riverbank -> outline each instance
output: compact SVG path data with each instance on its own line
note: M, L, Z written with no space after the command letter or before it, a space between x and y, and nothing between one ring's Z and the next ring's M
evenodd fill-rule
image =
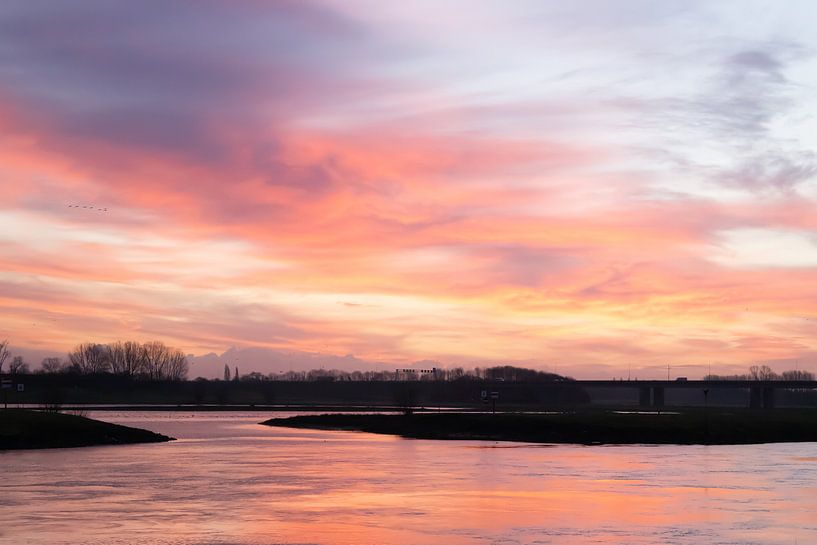
M389 405L362 405L280 404L276 405L258 404L201 405L193 404L85 404L61 406L60 410L67 413L77 412L120 411L153 412L177 411L182 412L318 412L324 413L345 412L372 412L401 413L405 411L404 407ZM22 404L16 408L40 410L44 405L32 404L28 405ZM412 409L416 412L438 412L439 408L420 408ZM443 410L467 411L470 407L447 407Z
M653 413L586 410L553 414L524 414L520 413L486 414L452 413L400 415L364 414L338 414L306 415L266 420L263 425L313 429L358 431L421 439L488 440L545 443L604 444L748 444L782 442L817 442L817 410L785 410L763 411L737 410L689 410L667 413Z
M0 450L59 448L104 445L165 442L174 439L146 430L118 425L73 415L53 412L46 412L18 409L0 410Z

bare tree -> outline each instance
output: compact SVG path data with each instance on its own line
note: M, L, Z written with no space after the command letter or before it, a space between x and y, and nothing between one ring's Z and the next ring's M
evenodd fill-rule
M145 373L146 361L144 348L140 343L131 341L122 343L123 359L123 373L127 376L137 376Z
M79 345L72 351L68 355L72 367L82 374L90 374L107 372L111 369L110 360L110 350L108 346L94 343L84 343Z
M9 342L8 340L0 341L0 374L2 374L3 366L6 360L10 355L10 351L8 350Z
M143 344L131 341L123 342L119 341L108 345L89 343L80 344L68 355L71 369L83 374L110 372L131 377L142 377L151 380L185 380L190 367L182 350L169 347L159 341L154 341ZM44 371L47 368L44 360Z
M63 371L63 363L60 357L47 357L42 360L41 364L42 372L49 374L54 374Z
M9 373L13 375L20 374L26 374L30 371L28 365L21 356L14 356L12 360L9 365Z
M166 378L174 381L185 380L187 377L189 366L186 357L182 351L177 349L169 349L168 359L166 373Z
M774 380L778 378L778 376L769 366L765 365L759 366L755 365L750 367L750 376L752 380Z
M132 377L142 374L147 374L145 369L146 365L145 348L139 343L131 341L124 342L118 341L109 345L111 365L111 373Z
M160 380L166 377L166 370L169 358L168 348L160 341L154 341L143 344L143 349L144 353L145 369L147 377L153 380Z
M794 381L811 381L815 380L815 375L809 371L799 370L790 370L784 371L781 375L781 380Z
M110 371L115 374L124 374L125 362L124 347L124 343L118 341L109 345L108 346L110 357Z

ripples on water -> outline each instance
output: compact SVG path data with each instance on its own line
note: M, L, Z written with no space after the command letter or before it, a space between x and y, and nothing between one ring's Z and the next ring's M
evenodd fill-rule
M173 443L0 453L0 541L3 545L132 544L163 545L270 545L274 544L369 545L394 544L631 544L635 545L694 544L817 544L817 443L740 446L560 446L511 443L407 440L370 434L272 428L256 425L269 415L256 413L104 413L92 414L96 418L145 428L180 438Z

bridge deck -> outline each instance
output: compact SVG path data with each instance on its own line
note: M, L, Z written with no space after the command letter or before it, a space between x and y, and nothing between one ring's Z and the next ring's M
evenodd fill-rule
M628 388L656 387L671 388L759 388L800 389L817 389L817 381L799 380L788 381L778 380L720 380L716 381L700 380L606 380L577 380L572 382L564 382L565 385L577 385L585 387Z

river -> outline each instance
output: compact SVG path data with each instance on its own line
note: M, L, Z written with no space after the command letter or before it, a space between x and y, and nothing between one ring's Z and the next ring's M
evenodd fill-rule
M230 545L313 544L332 545L601 544L656 545L679 544L817 544L817 443L728 446L560 446L492 442L411 440L363 433L285 429L257 425L270 413L105 412L90 413L94 418L148 429L180 438L170 443L0 453L0 541L3 545L132 544L159 545Z

